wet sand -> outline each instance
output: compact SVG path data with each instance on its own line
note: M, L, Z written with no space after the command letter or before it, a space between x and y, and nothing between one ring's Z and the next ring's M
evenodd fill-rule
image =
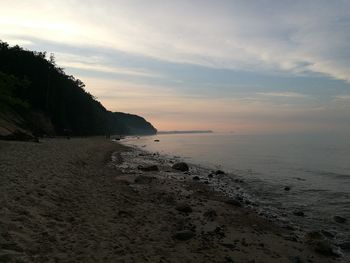
M42 139L41 143L0 141L0 262L348 262L345 258L323 255L314 251L314 246L318 241L297 238L293 231L270 222L248 209L220 194L212 191L204 182L191 180L177 180L176 178L159 176L157 171L145 172L124 172L122 153L131 149L103 138L69 139ZM187 177L183 173L175 171L163 164L158 164L161 172L177 173L182 177Z

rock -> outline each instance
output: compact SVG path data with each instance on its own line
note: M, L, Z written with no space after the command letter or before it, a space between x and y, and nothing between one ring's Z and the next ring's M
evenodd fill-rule
M344 242L339 244L339 246L342 250L346 252L350 252L350 241L346 241Z
M225 173L225 172L221 170L218 170L213 173L216 175L224 175Z
M204 216L205 217L212 221L217 217L217 214L215 210L211 209L207 211L203 214Z
M335 234L326 230L321 230L321 232L325 237L330 238L334 238L335 236Z
M291 263L302 263L302 261L300 257L299 256L295 256L291 258Z
M141 166L142 165L138 166L138 168L139 170L147 172L152 171L159 171L159 169L157 165Z
M151 177L145 176L139 175L141 176L136 177L134 181L135 183L142 184L147 184L152 182L155 178L156 177Z
M335 256L338 254L336 253L335 252L334 247L326 240L320 240L322 241L318 241L313 244L314 250L319 253L326 256Z
M159 142L159 139L155 139L154 142Z
M226 262L230 263L234 263L235 262L231 257L227 256L225 256L225 258Z
M197 181L201 179L197 176L194 176L192 179Z
M242 207L242 203L240 201L233 199L229 199L224 202L227 204L228 204L238 207Z
M301 217L305 216L305 215L303 211L294 211L293 214L297 216L301 216Z
M306 235L306 238L310 240L319 240L324 239L324 235L321 232L317 231L310 231L312 232L308 232Z
M183 204L179 204L174 208L178 211L186 213L190 213L192 212L192 208L187 204L181 203Z
M285 186L284 189L286 191L290 191L291 188L289 186Z
M341 216L336 215L336 216L333 217L333 219L335 222L343 224L347 222L347 219Z
M188 171L189 171L189 167L187 163L183 162L178 162L180 163L175 163L172 167L173 169L185 172Z
M232 250L236 248L236 245L232 243L218 243L221 245Z
M190 239L194 237L195 235L196 234L192 231L188 230L184 230L176 232L173 236L173 238L181 241L185 241Z
M208 178L213 178L214 175L211 173L208 175Z

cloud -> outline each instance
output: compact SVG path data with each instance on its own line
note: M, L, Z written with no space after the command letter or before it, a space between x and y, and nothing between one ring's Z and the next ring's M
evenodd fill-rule
M327 1L290 1L282 4L275 1L254 2L238 1L222 1L218 4L211 1L181 1L90 1L82 6L81 1L52 1L46 2L34 0L30 1L16 1L6 1L2 6L0 28L3 35L13 38L19 33L59 42L67 42L77 45L101 46L171 62L196 64L208 67L234 69L263 72L284 72L296 74L325 74L334 78L350 81L349 39L350 35L350 2L340 0L335 3Z
M144 69L136 68L119 67L112 65L108 65L103 57L91 57L87 58L82 56L75 55L63 53L57 53L56 51L55 56L58 61L59 61L59 65L65 68L72 68L82 70L93 71L97 72L110 73L120 75L127 75L140 77L155 78L159 78L163 77L161 74Z
M308 96L304 94L293 92L261 92L256 94L258 95L272 97L290 98L307 98Z
M344 101L349 100L350 100L350 94L347 94L343 95L338 95L333 97L337 100L346 100Z

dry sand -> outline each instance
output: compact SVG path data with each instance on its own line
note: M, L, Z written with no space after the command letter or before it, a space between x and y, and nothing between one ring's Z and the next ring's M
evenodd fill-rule
M114 151L115 162L123 163L120 153L129 149L114 142L100 138L89 138L85 139L54 139L44 140L40 143L0 141L0 262L257 262L346 262L344 258L323 256L315 252L302 240L296 239L292 231L278 226L258 216L250 210L228 202L227 198L211 191L208 186L201 182L172 180L153 176L158 172L145 172L143 176L122 173L115 164L111 164L111 156Z

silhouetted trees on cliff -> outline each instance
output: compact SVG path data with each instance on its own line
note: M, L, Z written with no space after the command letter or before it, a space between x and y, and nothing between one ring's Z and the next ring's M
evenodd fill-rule
M65 130L69 130L75 135L123 134L154 134L157 130L150 124L141 117L135 115L119 113L113 113L105 109L102 104L98 101L89 93L84 90L84 83L80 80L65 74L64 70L56 65L53 55L47 60L45 52L38 52L25 50L18 46L10 47L7 43L0 41L0 110L7 108L13 110L22 115L32 111L42 113L52 124L57 134L63 134Z

